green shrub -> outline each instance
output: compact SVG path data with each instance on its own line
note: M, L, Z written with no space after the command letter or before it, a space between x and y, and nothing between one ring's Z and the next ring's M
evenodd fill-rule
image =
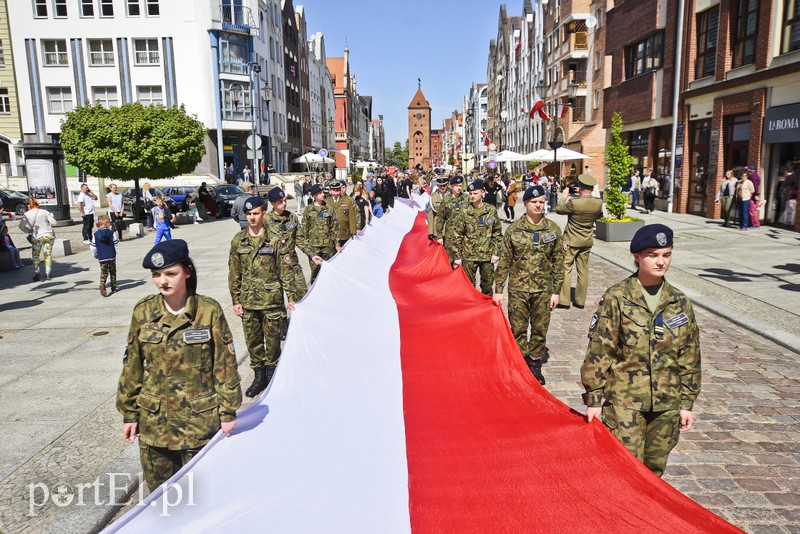
M609 220L620 220L625 219L628 200L627 194L619 190L625 185L635 159L630 154L628 145L621 138L623 123L621 115L616 111L612 117L611 140L606 147L605 159L608 170L608 181L604 194L606 207L610 215Z

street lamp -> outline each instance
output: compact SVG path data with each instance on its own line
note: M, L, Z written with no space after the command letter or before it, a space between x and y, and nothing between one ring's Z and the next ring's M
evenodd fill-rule
M552 102L552 108L550 108L553 116L554 126L553 140L547 143L553 151L554 178L554 182L560 182L560 167L557 158L557 150L564 146L564 140L558 140L558 120L559 116L558 101L556 97ZM567 87L568 101L567 106L572 107L574 104L574 100L579 85L575 83L569 83ZM536 87L542 91L547 88L543 85L539 85ZM559 85L557 80L556 86Z
M251 122L252 126L251 130L252 156L252 172L254 176L258 176L260 183L260 171L258 163L258 151L260 148L260 136L256 138L256 126L255 99L260 93L260 77L261 67L258 62L249 62L252 74L251 77ZM254 78L257 86L254 94L253 87L252 78ZM260 119L261 113L260 102L258 108ZM261 121L259 119L259 129Z

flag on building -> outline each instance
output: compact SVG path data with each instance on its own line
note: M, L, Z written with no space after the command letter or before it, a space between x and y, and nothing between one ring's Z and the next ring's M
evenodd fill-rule
M534 119L537 113L542 120L548 121L551 119L548 115L545 110L546 104L539 98L534 104L531 109L529 116L530 119Z
M491 143L490 138L489 140L488 135L485 131L481 131L481 135L485 146L488 147Z
M566 118L568 114L569 106L559 104L558 108L558 112L559 118Z

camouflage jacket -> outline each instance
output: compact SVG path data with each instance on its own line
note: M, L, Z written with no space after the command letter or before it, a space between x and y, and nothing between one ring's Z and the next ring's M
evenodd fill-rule
M300 264L296 251L298 233L300 225L297 215L289 210L285 210L282 215L278 215L274 210L270 210L266 215L264 224L268 227L271 234L278 237L278 255L282 257L287 254L291 255L293 264Z
M661 299L655 314L647 307L640 282L634 275L607 289L590 325L588 350L580 372L585 390L584 401L588 406L601 407L604 399L612 404L643 411L660 411L672 409L691 410L701 386L701 360L699 342L699 331L689 299L665 280L662 287Z
M446 194L441 203L435 219L435 237L438 239L454 236L453 227L453 223L459 210L464 208L470 204L468 194L463 192L457 199L452 193Z
M279 243L277 238L266 226L263 233L255 239L249 235L249 229L245 229L236 234L232 240L229 256L229 270L228 283L233 305L241 304L245 309L260 310L284 307L283 291L290 301L297 301L297 290L295 286L291 254L278 255Z
M524 216L511 224L506 230L500 251L500 256L495 273L495 293L503 293L508 278L508 292L536 293L543 292L553 295L560 292L564 276L564 252L561 232L557 224L544 216L536 226Z
M303 216L302 222L298 236L298 245L305 254L312 256L316 254L315 250L324 249L329 249L334 250L338 243L338 221L333 212L326 203L321 206L313 203L306 207Z
M335 201L333 197L329 197L325 201L328 207L335 215L338 222L338 240L346 240L357 233L358 228L357 224L358 222L357 215L358 208L354 200L350 197L344 195L339 197L339 201Z
M220 428L220 423L234 421L242 400L240 381L231 332L220 305L213 299L198 295L190 295L182 314L174 316L167 311L161 294L144 297L134 309L127 341L127 348L118 387L116 406L126 423L138 423L141 443L173 450L203 447Z
M503 238L501 223L495 207L487 203L483 203L478 209L469 204L458 212L452 226L455 235L453 251L454 259L481 261L488 261L493 256L499 256L500 247Z
M435 221L446 193L443 195L434 184L430 186L432 191L427 209L427 214L428 234L436 234L436 225Z

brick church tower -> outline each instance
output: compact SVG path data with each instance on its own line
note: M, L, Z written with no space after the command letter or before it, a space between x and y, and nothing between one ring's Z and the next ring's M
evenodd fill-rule
M408 107L409 145L409 168L414 168L417 164L421 164L426 170L431 164L431 109L429 103L423 94L420 86L413 99Z

